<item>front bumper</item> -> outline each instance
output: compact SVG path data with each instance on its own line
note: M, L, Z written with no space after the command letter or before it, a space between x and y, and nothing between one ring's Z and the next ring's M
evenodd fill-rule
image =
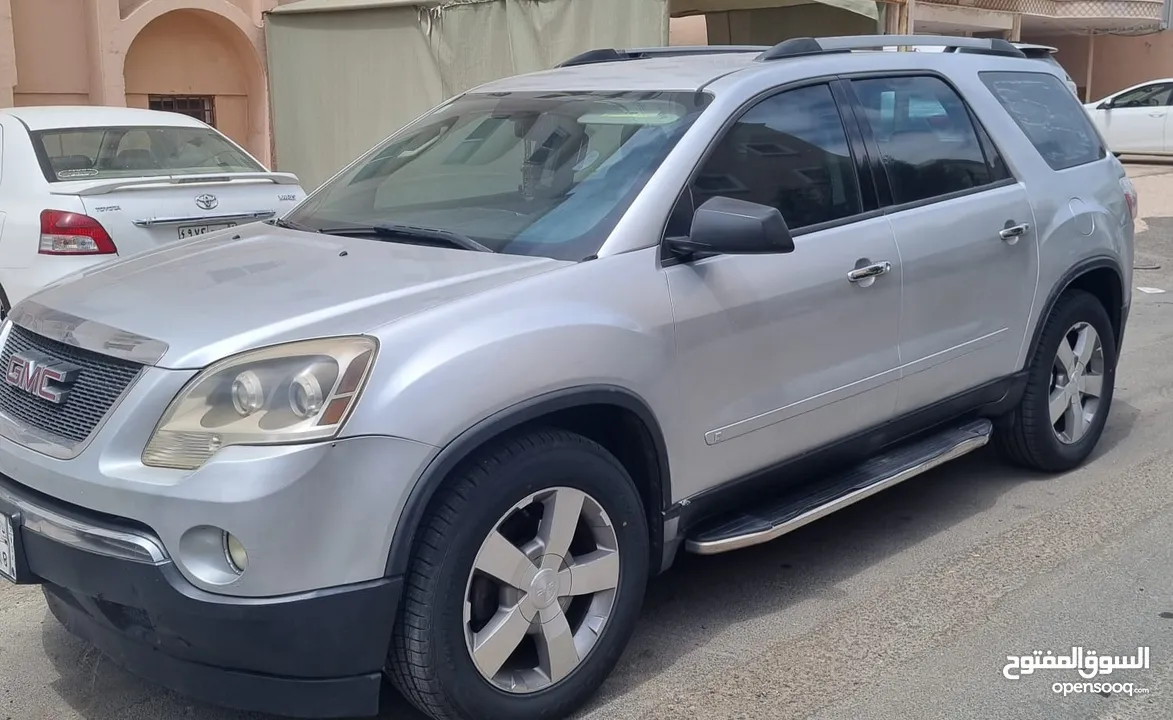
M401 578L389 578L290 596L271 598L232 598L206 592L190 584L164 554L158 539L137 524L67 506L0 476L0 512L16 520L21 582L41 584L50 609L68 630L89 642L130 671L187 696L235 709L309 718L358 717L377 714L381 681L402 583Z

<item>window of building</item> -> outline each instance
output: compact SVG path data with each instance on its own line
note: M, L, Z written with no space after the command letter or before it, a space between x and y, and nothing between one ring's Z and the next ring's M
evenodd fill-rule
M734 124L716 147L692 185L692 200L697 207L714 196L731 197L778 208L791 230L795 230L851 216L861 212L860 190L844 127L831 91L826 84L786 91L762 101L751 109Z
M894 204L912 203L984 186L1004 178L1006 173L1000 157L988 159L986 149L993 150L993 145L984 146L965 103L950 86L939 78L928 76L873 78L852 81L852 86L862 105L866 120L878 145L883 165L891 187Z
M1060 170L1095 161L1106 156L1106 151L1085 110L1059 79L1049 74L1024 72L982 72L979 76L1052 169Z
M208 96L151 95L148 101L150 110L174 112L190 116L215 127L215 114L214 97Z

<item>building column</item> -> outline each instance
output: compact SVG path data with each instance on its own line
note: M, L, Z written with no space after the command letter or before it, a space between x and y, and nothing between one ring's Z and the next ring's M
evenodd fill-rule
M95 105L126 107L124 67L124 49L120 42L120 30L121 20L118 0L89 0L86 4L86 20L89 45L90 85L89 92L90 102Z
M1084 96L1084 102L1091 102L1093 98L1092 90L1094 61L1095 57L1095 31L1088 30L1088 36Z
M13 21L10 0L0 0L0 107L12 107L14 103L14 89L18 82L15 50Z
M899 12L896 19L897 29L897 34L907 35L911 35L915 34L914 24L915 26L916 5L915 0L906 0L899 5Z

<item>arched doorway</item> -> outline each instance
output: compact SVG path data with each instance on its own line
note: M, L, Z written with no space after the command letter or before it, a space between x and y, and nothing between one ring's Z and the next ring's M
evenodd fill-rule
M147 23L129 45L124 62L127 106L185 112L206 121L242 145L263 162L268 161L267 122L264 98L265 88L263 72L253 45L230 20L211 12L193 9L182 9L165 13Z

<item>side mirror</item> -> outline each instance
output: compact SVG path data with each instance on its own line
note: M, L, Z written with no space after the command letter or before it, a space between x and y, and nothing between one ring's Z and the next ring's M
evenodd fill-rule
M1112 109L1114 106L1112 100L1105 100L1098 105L1097 109L1101 110L1105 110Z
M689 237L668 240L670 249L679 255L706 254L777 254L794 252L795 246L791 233L779 210L773 207L726 197L715 197L708 200L695 211Z

